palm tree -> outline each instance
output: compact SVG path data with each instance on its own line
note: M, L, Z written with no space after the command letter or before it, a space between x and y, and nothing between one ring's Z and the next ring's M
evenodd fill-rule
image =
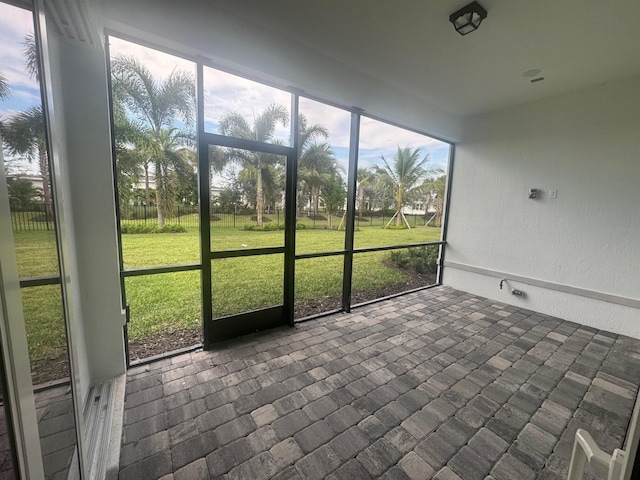
M396 226L400 226L403 220L410 229L410 227L404 215L403 210L407 195L420 186L424 181L425 177L429 172L425 165L429 159L428 154L420 159L420 149L407 147L401 149L398 145L397 151L392 160L391 165L383 155L379 156L384 163L384 167L376 166L376 169L380 175L382 180L388 183L394 189L395 199L397 209L394 215L396 219Z
M430 204L435 209L434 221L434 226L439 228L442 224L442 218L444 207L444 201L447 175L441 170L439 169L434 172L439 176L428 179L421 188L426 197L425 208L425 215Z
M0 125L0 131L10 154L15 155L24 155L30 161L37 157L38 169L43 182L43 197L46 213L52 215L52 200L50 184L49 163L47 148L44 130L44 118L41 106L34 106L25 111L16 113ZM31 78L39 82L39 58L34 36L31 34L26 37L23 43L26 70ZM0 80L0 86L4 83Z
M308 126L306 117L302 114L299 114L298 161L298 188L297 211L299 216L300 200L304 194L304 186L308 189L313 207L313 213L317 215L319 199L319 189L323 182L323 174L332 172L330 167L334 157L328 145L323 143L319 145L315 141L320 138L327 139L329 134L326 128L320 125L316 125Z
M331 178L338 174L339 168L333 152L328 144L324 143L322 144L313 144L306 148L299 160L299 177L308 189L311 197L311 203L313 215L318 215L318 208L321 189Z
M189 178L193 172L194 152L186 147L192 142L192 136L174 128L169 129L162 129L157 135L153 132L149 132L142 143L141 150L146 157L154 159L155 177L155 187L158 227L164 226L166 218L173 216L177 191L182 179Z
M285 106L272 104L256 117L252 125L238 112L231 111L224 114L219 122L219 129L221 134L243 139L247 139L262 142L273 142L276 127L279 123L285 127L289 120L288 112ZM256 197L255 201L257 226L262 228L265 196L263 180L274 178L271 174L273 169L280 161L278 156L264 153L237 149L227 149L223 158L216 162L215 168L219 173L229 162L236 162L242 166L244 173L240 172L246 179L250 179L255 182L255 189Z
M358 168L357 177L358 186L357 188L358 210L358 218L362 219L363 216L364 198L365 189L373 185L377 178L376 172L368 168Z
M188 135L178 134L174 124L180 119L188 128L194 123L195 97L195 83L192 73L175 69L164 82L157 82L148 68L132 56L118 55L113 59L112 64L114 106L135 117L135 121L130 126L137 131L137 139L144 153L143 165L145 173L145 195L149 204L149 177L151 166L155 170L156 184L162 186L156 189L156 200L158 215L158 226L162 228L166 217L172 214L172 201L168 196L171 191L169 178L165 178L176 166L177 155L174 149L185 146L184 142L178 140L186 140Z
M46 210L48 214L52 213L51 205L52 203L49 179L49 166L47 148L44 132L43 123L43 113L40 106L30 108L23 112L19 112L11 116L7 121L0 123L0 132L10 154L13 155L22 155L26 157L28 161L37 160L39 172L43 182L43 197Z

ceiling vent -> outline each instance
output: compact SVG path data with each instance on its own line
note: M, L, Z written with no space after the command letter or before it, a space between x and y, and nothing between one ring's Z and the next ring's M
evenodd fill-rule
M69 40L88 46L95 46L97 38L95 26L85 1L81 0L50 0L45 3L46 12L61 36Z

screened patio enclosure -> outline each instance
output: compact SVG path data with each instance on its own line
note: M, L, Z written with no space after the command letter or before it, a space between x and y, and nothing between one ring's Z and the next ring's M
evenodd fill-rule
M121 105L120 90L127 88L123 73L133 58L146 58L148 68L166 72L154 74L153 82L167 82L176 71L192 79L195 87L195 131L182 126L195 139L180 151L194 159L187 167L195 173L188 186L198 195L188 204L177 198L178 208L194 208L196 220L176 214L163 214L163 225L188 228L172 240L168 234L162 251L141 260L139 250L145 246L143 235L133 239L129 231L155 225L155 218L137 217L134 198L142 198L151 211L162 210L160 197L138 180L140 195L126 184L118 183L116 203L119 215L123 302L130 309L127 330L130 363L136 364L145 358L139 350L151 343L164 341L167 353L194 345L198 329L179 319L172 325L170 318L182 315L202 318L204 348L231 337L278 325L293 325L295 320L341 310L349 312L352 306L378 298L437 284L444 243L447 174L451 160L451 145L416 132L364 116L360 111L335 106L221 70L198 59L187 59L111 35L107 39L111 62L113 111L125 110L131 121L145 122L132 98ZM118 137L119 117L115 115L116 181L124 181L125 161L143 150ZM185 305L186 298L192 298L186 312L149 304L140 294L155 289ZM405 175L401 208L394 196L393 177L402 160L413 166L413 171ZM157 190L173 172L160 170L157 162L149 167ZM191 278L190 294L183 294L177 278ZM429 266L411 266L412 254ZM201 289L201 307L192 295L196 288ZM170 333L173 328L182 343L171 343ZM148 249L158 249L148 236ZM184 262L167 265L166 261L180 259ZM194 246L199 244L199 262ZM154 323L162 327L143 327Z
M322 312L346 312L370 300L410 290L418 305L425 286L438 282L475 303L476 297L515 316L510 334L507 355L531 340L511 336L548 335L511 308L569 322L579 335L593 335L595 351L615 335L640 338L639 218L634 209L639 203L640 110L639 13L634 2L486 2L487 18L476 32L460 37L447 18L462 6L453 0L414 2L374 2L365 10L337 0L310 2L244 0L184 3L164 0L29 1L8 0L1 5L22 11L27 21L0 15L3 160L10 164L1 177L23 176L44 210L16 201L15 181L0 182L0 298L3 410L9 448L5 465L19 478L90 477L95 470L117 472L119 456L104 445L120 446L125 390L139 388L143 377L127 379L127 345L155 334L189 331L210 350L230 336L278 325L294 336L290 324ZM157 202L147 202L143 174L131 186L130 212L116 211L117 150L112 119L110 53L117 39L130 43L124 55L160 50L193 65L193 144L170 152L196 167L181 172L188 181L175 183L174 214L162 217L169 230L182 225L186 233L121 233L122 224L158 223ZM360 170L373 167L380 174L400 149L424 145L396 135L396 128L408 134L427 134L439 140L456 164L446 171L447 198L437 236L408 237L423 232L426 197L400 203ZM248 128L271 103L285 107L289 123L278 122L271 142L218 129L225 113L245 109ZM5 139L5 124L40 105L43 156L12 153ZM301 115L329 132L316 143L333 151L337 175L313 172L300 153ZM420 327L439 331L435 342L450 343L443 316L470 332L496 333L463 304L445 312L434 307ZM236 95L243 80L278 91L284 99L259 106L251 95ZM435 260L439 275L405 276L415 249ZM134 368L166 369L160 393L179 387L167 378L180 375L171 358ZM25 63L25 34L32 31L41 73L30 78ZM567 374L595 395L609 373L601 370L599 379L568 370ZM562 351L573 349L559 330L550 341ZM625 396L632 397L633 371L623 369ZM174 68L149 68L159 84ZM371 335L383 335L371 306ZM38 372L62 376L43 387ZM613 364L632 352L621 341L622 357L613 352ZM420 348L413 342L407 355L416 360ZM212 374L206 363L197 363L202 377ZM588 429L595 431L604 417L596 415ZM386 313L389 326L399 322L393 311ZM265 166L259 178L249 164ZM174 122L170 128L183 129L188 122ZM234 100L211 109L219 99ZM209 362L215 354L199 351Z

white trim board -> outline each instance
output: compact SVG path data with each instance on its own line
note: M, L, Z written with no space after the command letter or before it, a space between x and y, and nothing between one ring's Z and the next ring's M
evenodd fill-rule
M529 285L543 288L559 292L571 294L624 306L640 309L640 300L615 295L551 282L488 269L455 262L444 261L443 266L474 273L495 277L499 279L504 279Z

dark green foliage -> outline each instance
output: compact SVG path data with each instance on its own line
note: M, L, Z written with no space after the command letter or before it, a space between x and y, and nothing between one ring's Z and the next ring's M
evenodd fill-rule
M273 223L263 223L263 225L259 226L256 224L246 224L242 227L244 231L270 231L285 230L285 224Z
M395 230L399 230L408 229L407 225L403 223L404 224L396 225L390 225L392 224L383 227L383 228L388 229Z
M410 248L406 250L395 250L391 252L391 260L399 267L405 269L411 269L421 274L432 273L437 273L437 266L439 249L437 245L435 246L427 246L414 248Z
M214 197L217 202L217 207L221 213L233 213L242 206L241 198L242 192L236 189L225 187L220 193L217 198Z
M121 234L137 234L160 233L185 233L187 229L179 225L164 225L163 227L159 227L155 224L121 224Z
M285 225L280 223L276 223L274 224L270 223L266 224L266 223L260 227L255 224L246 224L242 227L244 231L276 231L285 229ZM296 227L297 230L303 230L307 228L307 226L297 222Z
M12 209L17 210L26 210L34 206L35 202L42 202L42 190L34 186L30 180L19 177L9 177L7 180L7 184L10 204Z

